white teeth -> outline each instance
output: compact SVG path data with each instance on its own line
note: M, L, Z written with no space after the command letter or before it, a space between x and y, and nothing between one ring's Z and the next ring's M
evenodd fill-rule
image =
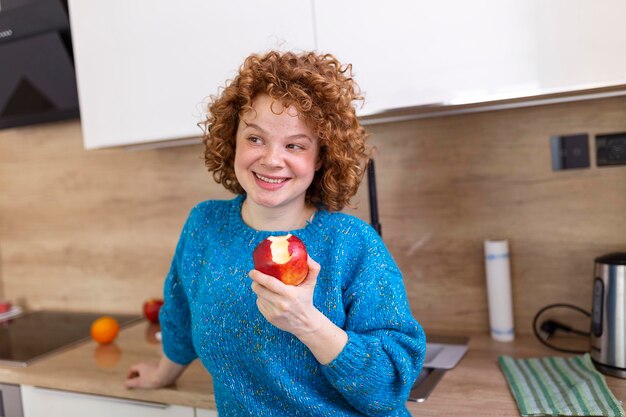
M286 179L273 179L265 177L257 173L255 173L256 177L262 180L262 181L267 182L273 184L277 184L286 181Z

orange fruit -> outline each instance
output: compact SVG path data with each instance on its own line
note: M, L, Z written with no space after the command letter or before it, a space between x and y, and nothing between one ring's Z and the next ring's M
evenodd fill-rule
M120 328L119 324L116 319L108 316L104 316L97 319L92 323L91 328L91 336L93 340L101 344L106 344L110 343L115 340L118 334Z

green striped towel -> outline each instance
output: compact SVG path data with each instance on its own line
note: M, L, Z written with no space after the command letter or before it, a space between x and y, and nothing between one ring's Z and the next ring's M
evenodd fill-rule
M518 406L521 416L594 416L621 417L625 416L624 409L609 389L603 376L594 367L588 354L568 358L554 357L516 359L506 356L499 356L499 363Z

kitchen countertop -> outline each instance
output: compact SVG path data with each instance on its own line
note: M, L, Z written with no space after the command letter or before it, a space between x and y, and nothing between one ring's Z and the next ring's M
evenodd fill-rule
M194 361L178 380L175 386L156 390L127 390L123 384L130 366L135 363L143 361L158 361L161 356L161 346L154 338L154 334L158 329L158 325L151 325L145 320L122 329L113 344L101 346L92 341L82 343L34 362L27 367L19 368L0 366L0 382L27 385L138 400L203 408L216 409L211 378L198 361Z
M492 417L519 416L519 411L497 362L498 356L507 355L516 358L551 356L570 356L544 346L532 335L516 335L515 341L510 343L496 342L486 333L464 333L470 337L468 352L456 368L447 372L426 401L420 404L409 405L409 409L413 415L426 417L447 415ZM626 402L626 380L613 377L605 376L608 385L618 400Z
M0 367L0 382L27 385L153 402L183 405L201 408L216 409L211 378L198 361L194 361L177 382L175 386L156 390L128 390L122 385L129 367L133 363L146 360L158 360L161 354L160 345L153 339L157 326L142 322L123 329L113 345L100 346L91 341L80 344L36 362L24 368ZM518 410L497 364L497 356L502 355L524 357L558 355L556 351L548 349L535 340L533 336L518 336L514 343L495 342L485 333L465 333L470 339L468 352L458 366L445 374L428 399L422 403L409 402L408 407L413 415L426 416L457 415L518 416ZM606 376L607 382L618 400L626 400L626 380Z

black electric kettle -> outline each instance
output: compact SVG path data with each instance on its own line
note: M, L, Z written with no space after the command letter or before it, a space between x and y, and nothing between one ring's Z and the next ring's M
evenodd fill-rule
M595 259L595 273L593 293L592 316L590 338L590 351L591 357L597 369L605 374L622 378L626 378L626 253L611 253Z

